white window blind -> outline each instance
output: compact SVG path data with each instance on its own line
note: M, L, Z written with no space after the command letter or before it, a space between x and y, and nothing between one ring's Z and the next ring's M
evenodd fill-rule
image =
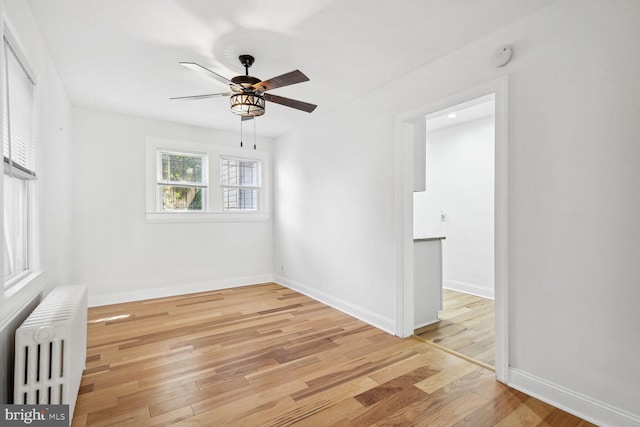
M4 41L5 59L5 74L4 121L4 153L5 173L27 179L36 179L36 143L35 132L36 128L35 87L34 82L23 64L5 36Z

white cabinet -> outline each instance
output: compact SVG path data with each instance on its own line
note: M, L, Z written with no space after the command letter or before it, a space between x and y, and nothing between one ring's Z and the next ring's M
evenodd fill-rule
M429 238L414 239L414 329L416 329L438 322L438 311L442 309L442 241L445 237L433 237Z

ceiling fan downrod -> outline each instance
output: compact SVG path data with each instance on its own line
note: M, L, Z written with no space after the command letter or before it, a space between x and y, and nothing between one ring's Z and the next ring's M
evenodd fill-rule
M252 55L250 55L244 54L239 56L239 59L241 63L245 68L245 75L249 77L248 70L253 64L255 59Z

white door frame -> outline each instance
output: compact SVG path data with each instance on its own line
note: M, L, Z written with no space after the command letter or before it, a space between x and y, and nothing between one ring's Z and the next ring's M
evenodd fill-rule
M508 77L504 76L500 78L410 111L404 112L396 116L395 125L395 142L396 192L395 209L396 227L395 231L396 239L397 290L396 299L396 335L403 337L412 336L414 329L413 282L413 168L414 138L421 137L417 132L423 132L417 124L425 119L425 115L486 95L495 93L495 180L494 219L495 299L496 336L495 343L495 370L497 380L507 383L509 363L508 347L508 239L508 206L507 202L508 178L507 170L508 162L507 152L508 134Z

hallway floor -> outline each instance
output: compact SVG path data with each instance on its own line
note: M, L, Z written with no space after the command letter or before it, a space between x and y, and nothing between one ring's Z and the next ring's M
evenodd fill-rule
M419 336L425 340L462 354L490 366L495 366L495 314L494 301L489 299L450 290L443 289L443 310L438 313L441 321L436 329L431 331L420 333Z

